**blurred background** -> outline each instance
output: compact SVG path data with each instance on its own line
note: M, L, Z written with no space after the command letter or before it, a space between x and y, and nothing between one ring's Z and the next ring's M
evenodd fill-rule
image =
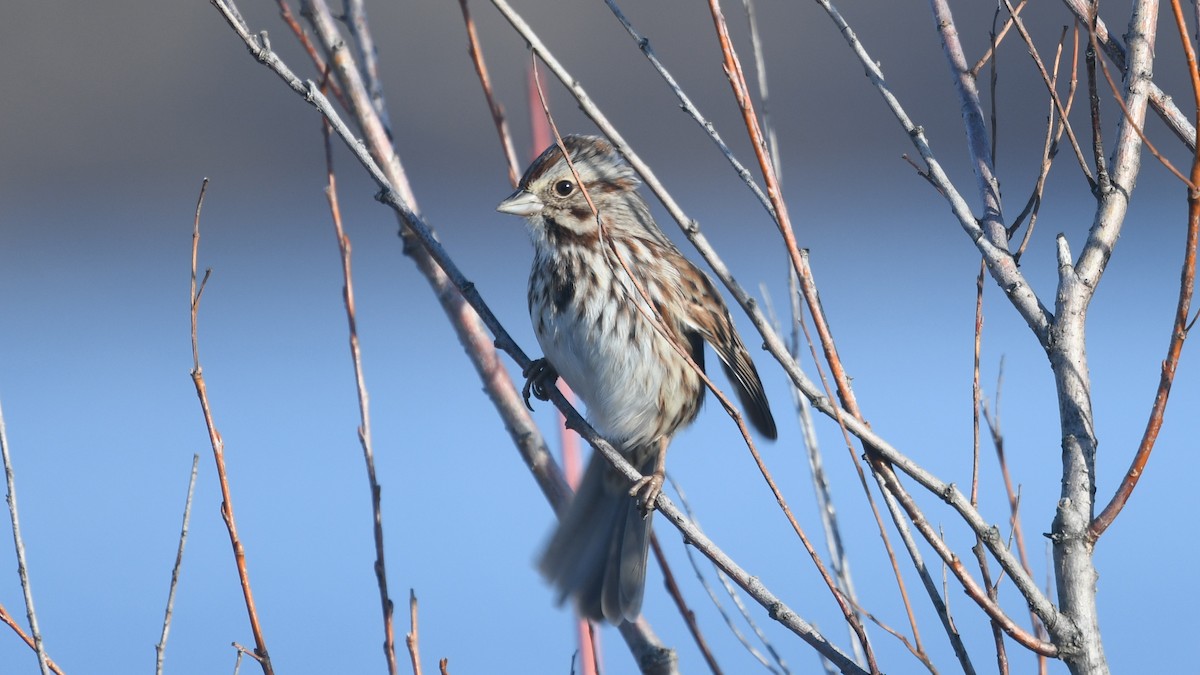
M212 456L192 383L188 294L192 217L202 177L212 179L202 219L200 267L213 269L200 311L200 354L217 426L223 433L236 513L268 647L278 673L385 672L367 482L355 430L358 417L341 292L340 263L326 201L318 114L252 58L208 2L77 3L53 0L9 6L0 29L0 286L0 388L34 596L47 651L67 673L149 672L153 667L193 453L202 459L166 662L171 673L230 672L236 658L230 642L253 645L224 525ZM387 561L402 651L408 588L420 598L420 640L427 673L444 657L454 673L568 673L575 649L572 622L532 567L554 516L521 462L427 285L401 250L395 218L372 198L377 189L339 148L340 202L353 249L359 323L386 527ZM787 197L801 246L809 247L824 306L867 417L879 433L946 481L970 482L972 341L978 254L935 191L901 158L914 152L831 22L814 4L765 2L758 6ZM458 3L368 3L398 148L425 217L524 350L538 355L524 305L530 250L522 222L493 209L511 190L494 128L472 67ZM519 0L514 4L658 174L748 289L764 284L777 307L787 307L786 262L771 220L672 96L603 4ZM1179 672L1177 649L1197 633L1194 533L1197 367L1187 350L1156 451L1134 498L1096 549L1101 624L1113 672ZM1133 456L1155 392L1176 301L1186 214L1185 189L1148 155L1120 243L1090 311L1089 352L1098 438L1098 499L1105 504ZM709 535L805 618L847 649L843 621L725 415L714 404L674 443L669 466ZM1053 379L1033 336L988 279L981 376L993 408L1003 358L1000 415L1035 576L1050 583L1046 539L1059 491L1060 447ZM977 205L956 99L933 21L924 3L853 3L842 10L962 192ZM753 159L726 81L709 11L697 3L657 0L622 8L745 163ZM997 160L1010 220L1026 202L1040 161L1047 107L1044 87L1016 34L999 52ZM821 420L818 429L861 603L883 622L910 632L877 532L836 425ZM1068 151L1059 155L1023 269L1046 306L1054 306L1054 235L1062 231L1078 252L1090 226L1095 202ZM787 379L755 350L781 430L763 455L810 538L823 540ZM489 3L471 4L496 89L508 112L522 163L531 157L525 45ZM658 522L667 557L726 673L757 672L701 590L674 529ZM688 673L706 668L651 567L645 615ZM240 9L296 71L318 79L269 2L246 2ZM947 600L982 672L994 663L989 624L951 580ZM910 565L901 561L928 652L945 672L958 669ZM1163 23L1155 79L1182 103L1191 99L1173 26ZM992 445L984 440L980 508L1007 534L1008 509ZM993 13L989 3L958 3L956 18L971 60L986 51ZM816 654L752 606L752 613L795 673L819 671ZM1071 16L1052 2L1025 14L1047 61ZM0 602L17 618L25 614L12 546L0 546ZM924 671L894 638L868 624L881 663L889 673ZM921 494L926 513L964 557L973 539L952 512ZM36 658L10 631L1 629L0 671L37 672ZM555 81L546 87L563 133L595 132ZM636 672L616 630L603 629L608 674ZM754 73L742 6L724 7L747 73ZM1186 168L1187 153L1153 116L1146 131L1168 158ZM1105 3L1112 33L1123 33L1130 3ZM556 446L555 410L541 403L535 417ZM1025 626L1028 615L1005 579L1005 607ZM1031 672L1035 660L1009 641L1014 672ZM1086 100L1081 92L1072 121L1086 143ZM1110 137L1121 112L1107 97L1103 110ZM659 208L664 230L687 244Z

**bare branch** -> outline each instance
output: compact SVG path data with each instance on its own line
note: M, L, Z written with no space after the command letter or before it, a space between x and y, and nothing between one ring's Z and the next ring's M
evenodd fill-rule
M700 652L713 675L722 675L722 671L713 654L696 621L694 612L689 608L676 582L673 574L667 562L658 538L652 531L650 542L651 548L657 561L663 572L665 585L669 595L674 602Z
M205 284L198 289L196 284L198 252L200 237L200 215L208 182L206 178L202 184L195 213L191 257L191 299L190 308L192 348L194 359L191 375L198 398L213 452L222 498L221 512L229 536L249 621L256 647L253 654L266 675L273 675L273 670L253 598L244 546L238 534L225 462L223 440L215 425L209 402L205 381L199 359L197 330L199 303ZM206 271L204 282L209 278Z
M10 516L15 551L18 564L18 573L26 608L26 614L36 656L43 675L49 675L50 669L37 619L29 577L24 545L19 522L17 499L15 491L15 474L13 468L2 408L0 408L0 455L2 455L6 482L6 499Z
M515 187L518 182L520 174L518 163L502 105L495 98L475 27L468 8L468 0L459 0L468 39L468 49L495 125L506 161L510 183Z
M1069 123L1069 104L1064 105L1059 96L1055 87L1056 77L1049 74L1030 36L1010 0L1004 0L1005 5L1010 13L1019 33L1026 45L1027 49L1039 72L1050 96L1053 105L1061 124L1060 135L1064 129L1080 167L1092 189L1096 189L1096 180L1092 175L1083 156L1080 146Z
M185 504L179 541L175 562L173 568L160 640L156 646L156 675L162 675L166 644L174 605L175 593L177 588L188 531L192 502L197 475L199 456L198 452L193 457Z
M380 486L376 475L371 434L369 399L364 377L358 333L351 264L351 243L343 228L337 193L329 125L324 120L322 126L327 172L326 196L330 207L335 236L338 244L343 275L343 298L347 316L350 353L354 372L360 417L357 435L363 451L371 497L373 530L376 558L373 566L380 595L385 638L383 646L389 674L397 675L398 667L395 648L394 605L388 591Z

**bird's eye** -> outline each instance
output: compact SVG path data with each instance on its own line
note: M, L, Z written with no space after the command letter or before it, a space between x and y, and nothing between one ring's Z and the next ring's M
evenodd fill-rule
M554 191L560 196L564 197L570 195L575 189L575 184L568 180L561 180L554 184Z

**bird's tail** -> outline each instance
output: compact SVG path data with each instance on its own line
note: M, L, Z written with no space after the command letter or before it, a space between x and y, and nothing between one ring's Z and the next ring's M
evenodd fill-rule
M574 498L563 514L539 561L540 572L558 591L560 604L569 596L574 599L582 616L597 621L603 618L614 624L637 620L642 605L651 525L651 518L643 516L634 499L629 496L627 482L618 478L606 460L598 452L594 452ZM654 468L653 452L651 456L639 470L644 474Z

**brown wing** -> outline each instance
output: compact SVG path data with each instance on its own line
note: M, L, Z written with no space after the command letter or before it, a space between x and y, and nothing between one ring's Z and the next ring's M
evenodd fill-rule
M680 256L681 288L685 294L684 305L689 308L687 319L692 329L711 345L722 363L723 369L732 382L743 409L754 427L764 436L772 440L777 437L776 425L757 370L732 321L729 311L707 275Z

